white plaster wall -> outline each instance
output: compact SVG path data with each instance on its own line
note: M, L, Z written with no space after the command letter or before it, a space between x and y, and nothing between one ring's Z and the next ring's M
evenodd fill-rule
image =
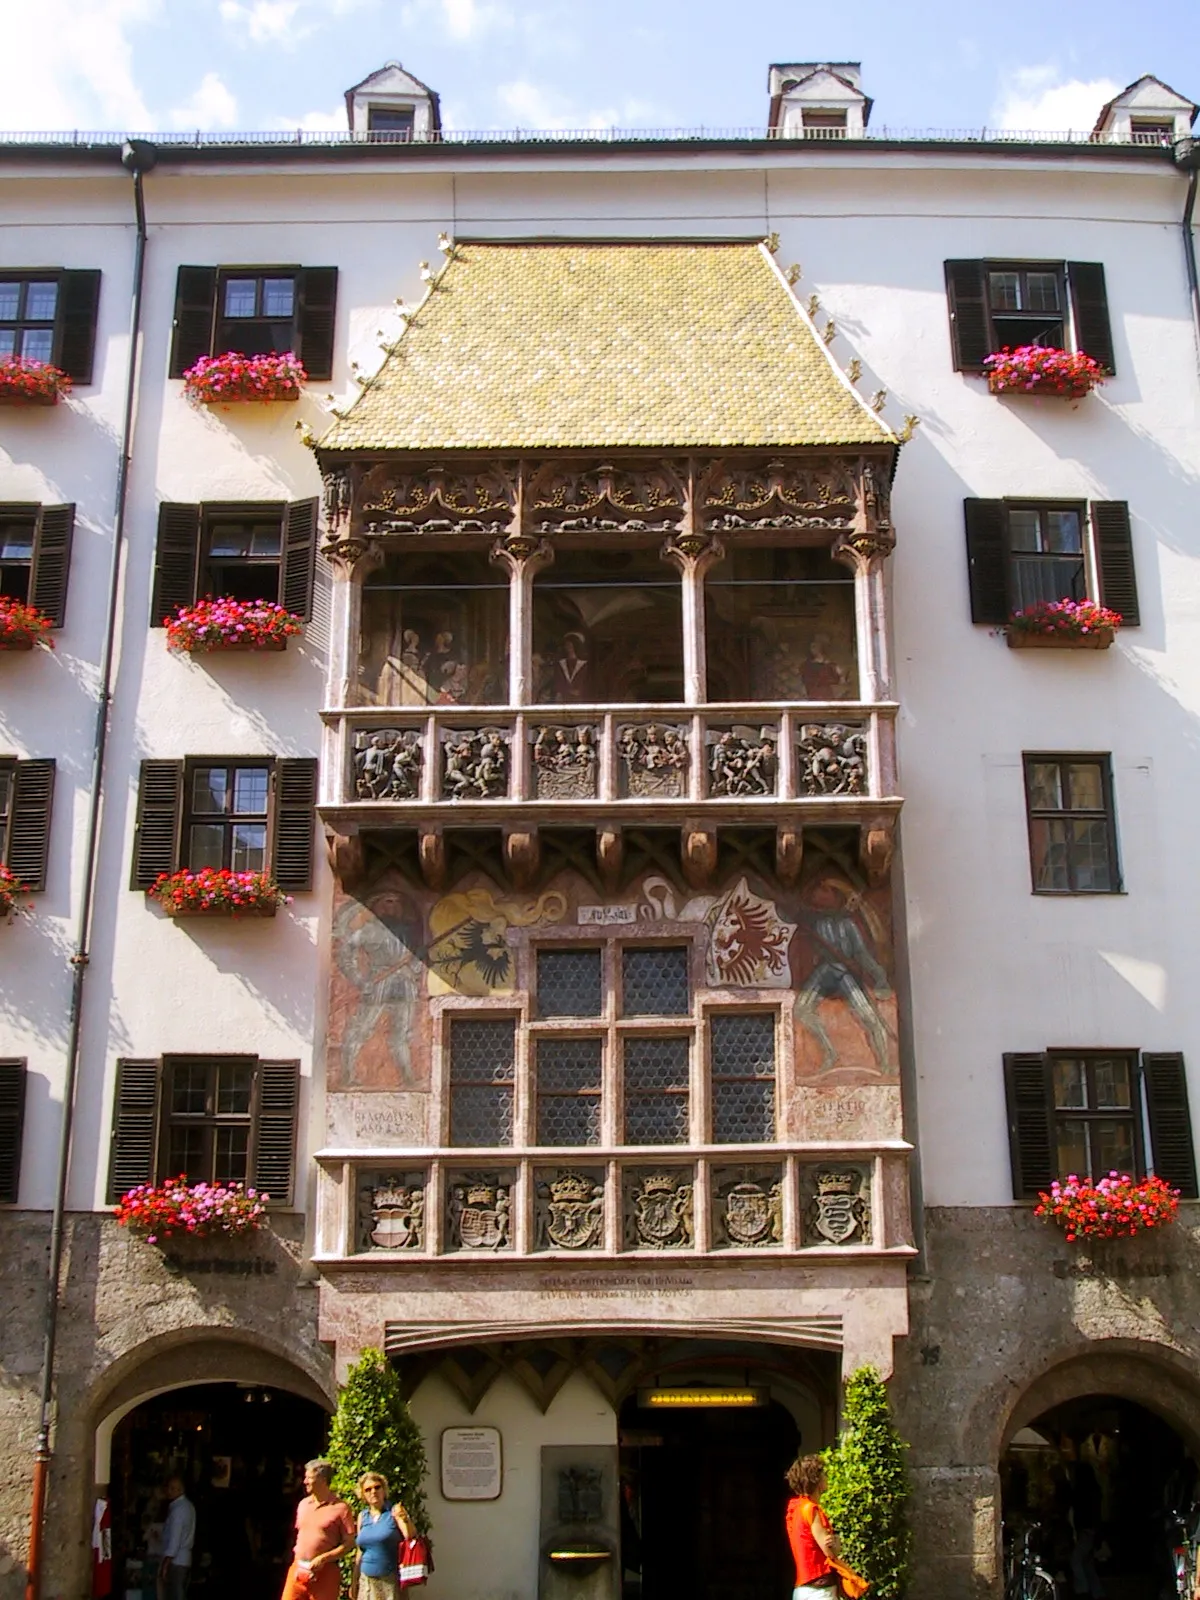
M902 725L903 844L926 1197L937 1204L1003 1203L1009 1192L1000 1053L1065 1044L1183 1048L1200 1072L1200 1006L1188 959L1199 848L1191 821L1196 765L1200 397L1178 226L1185 184L1165 160L1023 158L796 146L770 153L647 152L598 158L547 149L528 160L449 151L418 161L225 169L162 165L146 181L150 233L144 347L96 933L88 991L73 1203L100 1203L115 1057L185 1047L301 1056L309 1074L319 1029L326 880L273 923L169 925L127 888L137 759L191 753L315 753L323 669L320 621L283 656L180 663L146 625L158 499L292 498L318 492L318 474L293 425L304 418L320 432L327 403L318 387L296 405L250 413L193 411L166 372L177 265L268 260L340 266L335 393L351 392L349 361L378 362L377 330L396 333L394 297L420 298L419 262L436 259L436 235L743 237L779 232L781 264L803 263L797 292L836 318L835 357L863 360L862 392L886 387L891 421L916 413L922 425L902 452L894 499L899 543L891 565ZM0 750L59 758L50 884L31 924L0 931L0 1054L27 1054L33 1069L22 1199L49 1203L65 1035L65 1008L114 490L133 233L128 179L105 170L0 167L1 263L103 267L98 383L54 411L0 412L0 499L75 499L79 506L68 618L55 653L0 658ZM1106 654L1013 653L969 622L961 500L1006 494L1128 499L1132 508L1143 625ZM986 254L1105 262L1119 375L1078 408L990 398L982 381L952 372L942 261ZM1019 754L1031 748L1113 751L1125 896L1052 901L1030 895Z
M433 1532L436 1571L426 1590L430 1600L530 1600L538 1591L538 1539L541 1486L541 1447L617 1444L617 1417L608 1402L584 1375L575 1373L567 1381L543 1415L519 1383L502 1374L473 1414L446 1381L436 1374L423 1381L409 1404L424 1438L430 1466L427 1497ZM501 1432L503 1483L501 1497L491 1502L445 1501L440 1494L440 1440L442 1429L461 1426L494 1426Z

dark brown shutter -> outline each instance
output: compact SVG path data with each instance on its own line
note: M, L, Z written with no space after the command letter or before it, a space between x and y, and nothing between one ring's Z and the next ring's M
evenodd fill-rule
M1068 262L1067 275L1072 308L1076 349L1091 357L1110 373L1115 372L1115 361L1103 263Z
M8 865L29 891L43 891L46 885L52 805L56 765L53 759L18 760L13 769L13 782L6 856Z
M217 271L215 267L182 266L178 269L176 298L169 372L170 378L181 378L201 357L214 353L212 346L216 303Z
M298 275L300 295L298 354L310 379L324 381L332 378L333 370L336 299L338 269L334 267L306 268Z
M1184 1199L1196 1199L1199 1194L1184 1059L1179 1052L1145 1052L1142 1057L1143 1073L1146 1092L1153 1169L1157 1175L1179 1190Z
M64 270L59 279L59 332L57 365L77 383L85 385L92 383L95 341L101 276L100 270Z
M184 762L177 760L143 760L140 769L131 884L134 889L150 889L161 874L177 871L179 862L184 773Z
M272 865L274 879L282 888L304 891L312 887L313 850L317 773L317 761L312 758L289 758L276 761L273 774L274 798Z
M1048 1063L1042 1053L1005 1053L1003 1057L1009 1129L1013 1193L1015 1199L1031 1198L1048 1188L1056 1176L1052 1110L1052 1087Z
M0 1060L0 1203L14 1205L18 1203L26 1080L26 1062L21 1059L10 1058Z
M1091 502L1100 603L1120 613L1125 626L1140 625L1140 619L1129 510L1127 502Z
M306 620L311 617L312 593L318 521L318 500L314 499L289 503L285 512L283 551L279 602L290 612Z
M200 542L201 511L200 506L165 502L160 505L150 624L153 628L164 626L165 619L179 609L194 604L197 595Z
M295 1061L259 1061L258 1066L258 1096L252 1183L256 1189L267 1194L277 1207L292 1204L294 1179L296 1128L299 1091L299 1063Z
M160 1061L123 1058L118 1060L107 1191L108 1204L114 1204L133 1187L156 1182L160 1121L162 1070Z
M73 504L40 507L33 549L30 582L30 602L52 620L56 628L64 626L75 509Z
M967 499L964 503L971 616L972 622L1001 625L1010 620L1008 522L1005 501L999 500Z
M985 288L984 262L976 260L951 260L945 262L945 266L954 370L970 373L985 372L984 359L993 352Z

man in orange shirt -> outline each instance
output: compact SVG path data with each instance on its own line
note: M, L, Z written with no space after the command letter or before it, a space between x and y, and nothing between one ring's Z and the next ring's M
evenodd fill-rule
M333 1470L331 1464L321 1459L306 1463L304 1482L308 1494L298 1505L295 1519L296 1533L293 1561L286 1578L282 1600L338 1600L340 1585L339 1560L354 1547L355 1523L348 1506L334 1495L330 1486Z

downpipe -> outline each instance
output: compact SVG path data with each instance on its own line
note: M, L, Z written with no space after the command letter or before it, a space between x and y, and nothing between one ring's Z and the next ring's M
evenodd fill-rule
M1181 222L1185 261L1197 351L1198 372L1200 370L1200 277L1198 273L1194 226L1194 215L1200 171L1200 142L1193 138L1187 138L1175 144L1175 162L1179 169L1190 174L1186 200Z
M45 1515L52 1447L54 1379L65 1216L79 1064L84 994L95 893L104 770L111 706L116 633L138 372L147 234L142 177L155 166L156 148L146 141L129 140L122 147L121 162L132 175L136 233L131 300L130 337L120 454L115 492L114 525L104 642L94 732L82 891L74 945L63 1104L50 1235L43 1331L39 1424L34 1453L25 1600L41 1600Z

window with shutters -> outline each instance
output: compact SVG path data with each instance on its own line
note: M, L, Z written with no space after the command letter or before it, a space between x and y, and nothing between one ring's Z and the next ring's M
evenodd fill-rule
M0 272L0 360L18 359L54 364L79 384L91 383L100 279L99 271L32 270L21 272Z
M316 498L297 502L205 503L201 505L167 502L160 505L150 625L163 626L168 618L202 598L230 598L242 601L267 601L281 604L294 615L306 619L311 613L319 507Z
M268 1194L279 1206L292 1203L300 1067L293 1061L266 1061L250 1055L206 1055L169 1055L156 1060L120 1060L118 1064L108 1187L111 1203L133 1187L183 1175L190 1182L243 1182Z
M1034 893L1049 894L1119 893L1120 889L1110 758L1104 755L1025 755L1024 760L1026 799Z
M35 606L59 628L64 624L75 511L74 505L42 505L22 503L0 503L0 595Z
M949 260L945 264L954 369L983 375L987 356L1003 349L1032 345L1087 354L1110 374L1116 369L1104 270L1102 263L993 260Z
M19 600L24 603L29 602L37 525L37 508L0 506L0 596Z
M45 890L49 850L49 837L56 762L46 759L24 760L0 757L0 859L16 875L27 890L33 892Z
M1142 1177L1152 1170L1188 1198L1197 1197L1197 1177L1184 1057L1174 1052L1059 1048L1042 1052L1012 1053L1004 1057L1014 1198L1033 1199L1053 1182L1073 1175L1095 1181L1114 1170Z
M24 1059L0 1059L0 1204L18 1204L27 1072Z
M325 380L332 378L337 276L337 268L306 268L292 265L186 266L179 268L169 376L180 378L202 357L234 351L248 356L292 352L299 357L310 379Z
M972 622L1003 626L1016 612L1040 601L1092 599L1120 614L1123 626L1137 626L1140 620L1129 506L1122 501L1039 501L1015 498L990 500L970 499L963 502Z
M161 875L207 867L267 871L280 887L292 891L312 888L317 762L309 758L204 757L176 760L144 760L140 772L131 888L149 890Z

